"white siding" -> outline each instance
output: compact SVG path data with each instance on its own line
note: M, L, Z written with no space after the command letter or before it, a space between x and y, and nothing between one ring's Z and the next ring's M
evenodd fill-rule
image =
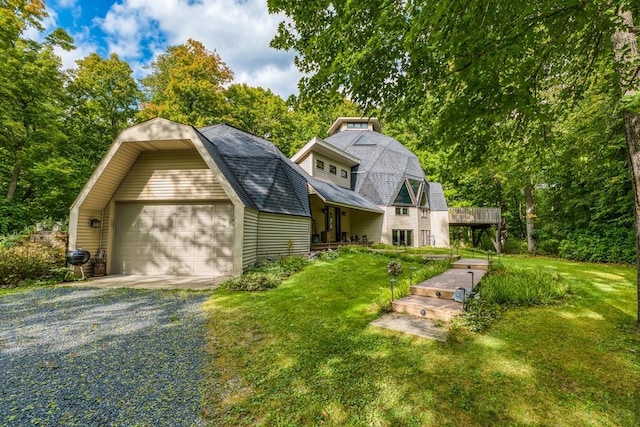
M378 243L382 241L382 235L384 214L354 210L350 210L350 234L357 234L361 240L363 235L366 235L369 242Z
M258 233L258 212L251 209L245 209L243 239L243 269L245 269L256 263L257 259Z
M431 211L430 215L431 219L431 232L435 239L435 246L440 247L450 247L449 232L449 215L448 211Z
M347 166L328 157L320 155L314 152L311 157L312 159L312 166L311 164L312 171L311 175L317 178L325 181L334 183L344 188L351 188L351 167ZM324 161L324 169L318 169L316 166L316 160ZM330 166L336 166L336 174L330 174ZM341 178L341 170L347 171L347 178Z
M115 201L160 200L227 200L228 198L219 182L213 173L195 150L176 150L164 151L144 152L140 155L115 194Z
M298 164L304 171L313 176L313 158L312 154L307 154L304 158L300 160Z
M259 212L258 217L258 247L257 260L274 259L291 254L305 254L309 252L310 244L310 218ZM291 249L287 248L290 240L294 246Z

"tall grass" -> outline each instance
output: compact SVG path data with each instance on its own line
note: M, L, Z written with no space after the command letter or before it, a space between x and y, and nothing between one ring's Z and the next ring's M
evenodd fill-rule
M568 282L559 274L551 271L539 269L526 269L511 267L507 268L499 266L482 280L479 289L480 298L490 303L494 303L504 306L532 306L545 305L561 299L569 292Z

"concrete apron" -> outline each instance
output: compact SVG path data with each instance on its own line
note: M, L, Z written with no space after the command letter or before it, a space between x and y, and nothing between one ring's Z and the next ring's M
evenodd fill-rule
M215 290L227 277L214 278L203 276L172 276L168 275L158 276L136 275L121 275L115 274L101 277L90 278L86 281L68 282L61 286L103 288L118 288L180 290Z

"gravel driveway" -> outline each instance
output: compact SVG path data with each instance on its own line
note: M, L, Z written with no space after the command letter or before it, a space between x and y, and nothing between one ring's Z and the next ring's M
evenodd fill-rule
M202 400L201 372L205 359L204 316L199 306L211 293L98 289L44 288L0 298L0 426L25 426L35 425L58 426L181 426L204 425L200 418L200 408Z

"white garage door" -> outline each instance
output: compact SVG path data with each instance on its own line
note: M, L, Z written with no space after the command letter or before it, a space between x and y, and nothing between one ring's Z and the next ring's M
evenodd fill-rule
M219 276L231 273L233 265L232 249L233 245L233 205L229 203L188 204L138 203L117 203L116 208L116 219L114 265L115 272L124 274L169 275L196 275Z

